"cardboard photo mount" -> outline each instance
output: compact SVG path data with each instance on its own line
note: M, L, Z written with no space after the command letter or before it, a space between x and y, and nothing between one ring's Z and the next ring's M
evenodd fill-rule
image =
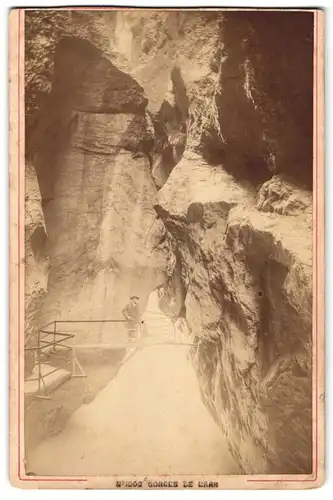
M325 438L324 434L325 390L324 382L325 372L324 305L324 51L324 13L320 10L312 10L314 18L313 145L313 387L313 473L309 475L252 475L199 476L123 477L75 477L31 476L26 474L24 459L24 297L25 261L24 243L25 191L25 161L24 44L25 40L24 25L25 9L16 8L10 11L10 192L10 479L13 486L21 488L44 489L70 488L81 489L279 489L308 489L321 487L325 480ZM78 374L84 375L83 368L77 364L76 369Z

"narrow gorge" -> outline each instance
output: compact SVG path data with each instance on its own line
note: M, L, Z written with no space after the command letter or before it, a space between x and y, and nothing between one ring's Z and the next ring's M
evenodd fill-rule
M26 291L25 341L28 346L42 325L54 320L121 318L121 309L130 294L138 294L143 310L152 291L159 288L161 309L175 318L184 318L193 342L190 355L197 377L203 402L222 433L237 464L244 474L310 474L312 470L312 204L313 14L308 12L275 12L124 10L94 12L64 11L60 35L51 42L51 69L39 70L38 91L34 95L36 109L26 121L25 255L26 259ZM35 15L27 12L25 21L28 34ZM33 368L33 361L25 356L26 373ZM49 14L41 12L43 23Z

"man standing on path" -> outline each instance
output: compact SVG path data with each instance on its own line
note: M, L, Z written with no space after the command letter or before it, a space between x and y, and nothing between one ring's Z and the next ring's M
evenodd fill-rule
M139 297L137 296L130 297L130 302L126 305L122 311L123 316L126 320L126 325L128 332L128 336L129 340L135 340L136 334L139 324L140 317L140 313L138 303Z

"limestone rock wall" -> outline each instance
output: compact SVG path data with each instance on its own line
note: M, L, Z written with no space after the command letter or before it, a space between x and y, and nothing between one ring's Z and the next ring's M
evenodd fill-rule
M176 255L181 267L181 277L186 293L184 301L186 321L198 344L193 349L193 361L197 371L203 399L228 438L231 450L246 473L309 473L311 468L311 394L312 262L311 207L294 215L285 215L285 211L265 212L261 210L263 197L270 187L275 189L275 200L277 207L290 206L292 197L297 206L308 204L308 195L295 188L288 202L283 185L277 191L275 179L259 193L259 205L253 192L237 183L231 175L218 168L214 169L196 154L185 154L159 193L159 203L156 208L173 238Z
M273 173L285 172L311 188L312 183L313 29L313 14L309 12L221 12L213 11L179 12L147 11L137 12L124 11L105 13L99 27L107 37L114 53L118 55L118 60L143 86L149 100L148 109L165 126L168 142L172 142L172 133L187 133L186 147L201 152L210 163L221 164L240 179L246 178L257 184L269 179ZM168 160L165 168L170 168Z
M153 250L153 239L156 246L164 236L165 228L160 235L156 229L149 238L150 231L155 221L156 187L152 177L150 152L154 139L154 127L145 109L147 100L142 88L132 77L118 69L95 47L86 41L69 38L59 43L55 56L55 66L52 90L45 104L36 133L36 149L35 162L44 205L45 220L48 231L48 250L50 261L48 292L43 309L44 322L56 319L121 319L121 310L131 294L140 295L143 305L151 290L163 280L165 261L163 250Z

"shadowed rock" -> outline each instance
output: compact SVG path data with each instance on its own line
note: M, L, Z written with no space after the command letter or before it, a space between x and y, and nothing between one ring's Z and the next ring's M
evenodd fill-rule
M68 99L72 108L88 112L118 113L118 112L143 114L148 101L142 88L135 79L117 68L104 56L102 52L86 40L68 37L60 41L56 49L54 61L55 66L52 93L56 95L57 99Z

